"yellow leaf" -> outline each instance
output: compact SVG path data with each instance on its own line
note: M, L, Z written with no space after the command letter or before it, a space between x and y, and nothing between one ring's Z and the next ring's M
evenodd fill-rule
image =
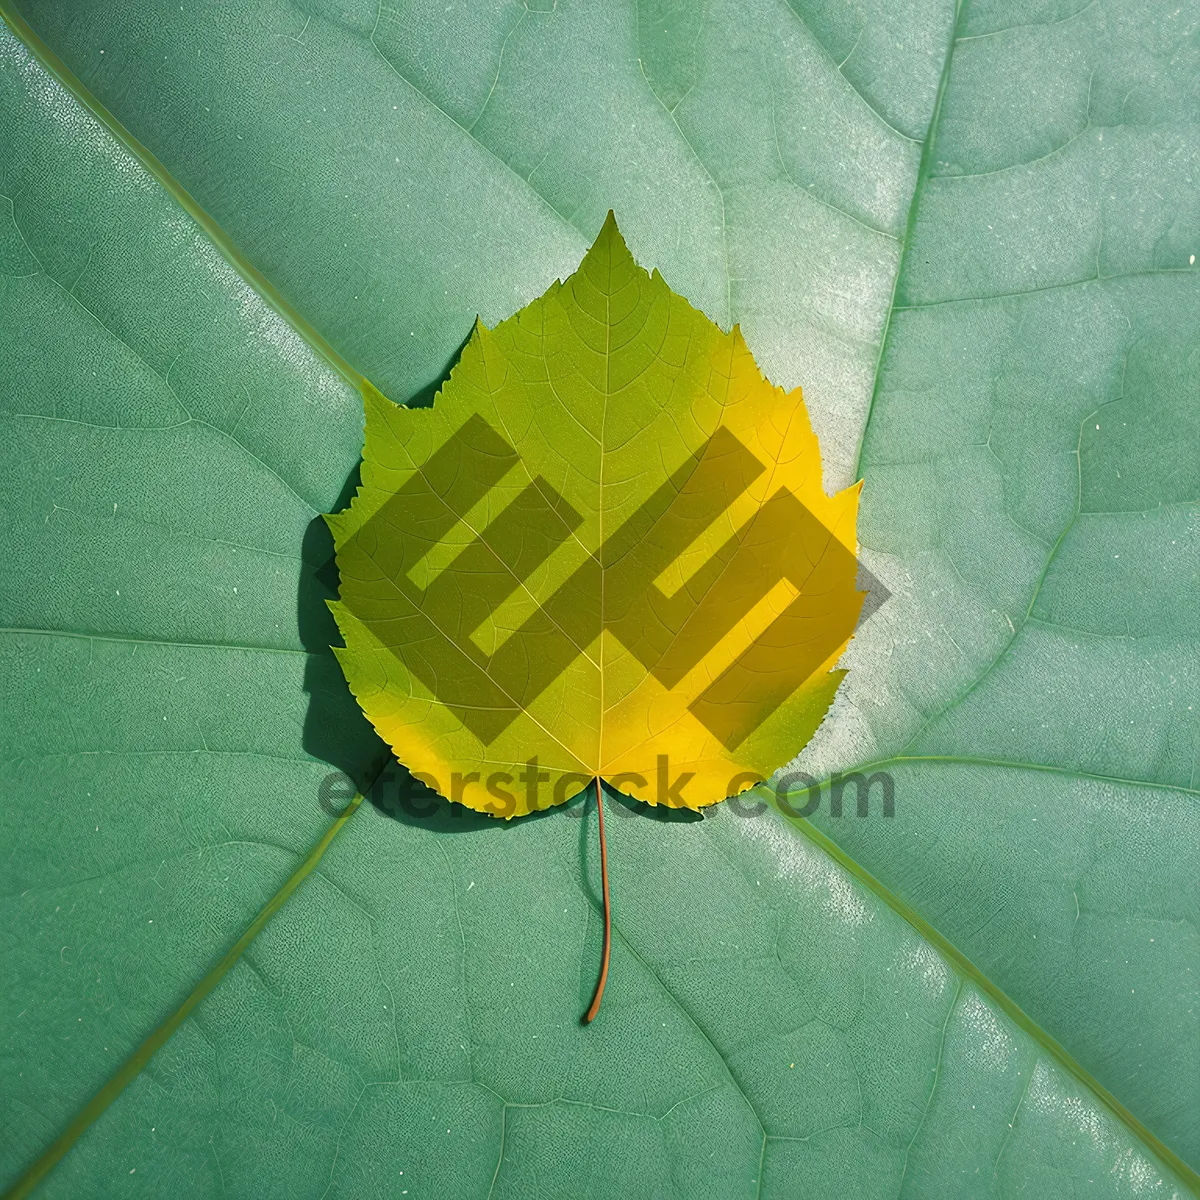
M432 409L400 408L367 385L363 482L349 508L330 517L342 586L334 611L346 645L336 651L354 694L380 734L410 771L453 800L508 818L565 801L598 775L633 798L698 809L766 779L806 743L825 715L843 673L834 668L855 628L864 596L856 590L857 484L830 498L823 490L820 451L798 388L788 393L765 380L738 328L725 333L633 260L611 214L577 272L491 331L478 324Z

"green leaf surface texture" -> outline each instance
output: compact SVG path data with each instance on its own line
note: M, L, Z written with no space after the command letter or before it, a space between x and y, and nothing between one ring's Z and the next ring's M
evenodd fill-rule
M863 477L860 558L892 595L851 642L839 698L797 766L819 782L858 769L894 779L895 817L831 815L829 783L807 822L720 804L699 822L609 819L615 946L603 1011L583 1029L602 937L595 824L582 807L509 823L362 804L297 891L160 1051L39 1184L38 1197L943 1197L1189 1196L1200 1164L1200 653L1200 6L1114 0L577 3L163 3L21 0L0 37L0 476L6 568L0 578L0 786L4 880L0 1187L19 1178L251 925L329 831L332 772L368 781L385 755L332 658L332 541L319 515L346 505L363 445L362 373L395 401L428 401L474 324L500 322L575 269L611 207L636 258L725 329L735 322L772 383L803 387L831 493Z

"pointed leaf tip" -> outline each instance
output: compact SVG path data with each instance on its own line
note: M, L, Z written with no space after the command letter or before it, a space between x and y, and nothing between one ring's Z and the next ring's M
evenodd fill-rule
M588 250L589 255L594 253L599 249L605 249L610 254L627 255L632 259L625 239L619 228L614 212L610 208L592 247Z
M635 260L618 226L614 212L610 209L595 240L586 252L576 276L585 276L606 295L618 290L639 273L645 273Z

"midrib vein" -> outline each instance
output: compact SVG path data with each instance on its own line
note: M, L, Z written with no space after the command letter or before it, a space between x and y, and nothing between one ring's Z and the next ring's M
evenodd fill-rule
M803 819L794 820L784 816L786 820L903 919L954 968L960 977L968 980L1003 1012L1042 1051L1085 1088L1148 1150L1200 1198L1200 1175L1159 1139L1054 1038L950 941L905 901L892 892L823 833ZM773 799L768 789L760 793L769 802Z
M862 455L880 386L880 379L891 330L892 317L896 309L895 300L899 283L903 273L924 185L928 179L936 147L937 130L958 36L958 32L968 0L956 0L955 17L938 86L934 107L924 141L915 184L906 219L901 248L876 362L872 391L859 440L851 476L852 480L859 478Z
M272 309L320 356L340 375L358 391L365 379L293 306L271 282L248 260L225 231L153 153L130 132L93 94L14 8L10 0L0 0L0 16L13 34L53 78L84 107L163 188L198 226L218 252L252 290Z
M606 448L606 423L608 406L611 395L611 298L612 274L610 257L608 287L605 297L605 389L602 410L599 450L598 525L598 542L600 562L600 601L599 606L600 622L598 651L599 667L599 699L598 738L596 760L598 774L603 773L604 765L605 676L606 672L605 650L606 602L606 568L603 555L604 541L604 483Z

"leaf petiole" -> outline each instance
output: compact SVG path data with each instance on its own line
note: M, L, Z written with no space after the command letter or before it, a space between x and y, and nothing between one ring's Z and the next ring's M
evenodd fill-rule
M598 775L595 780L598 815L604 920L603 947L600 974L593 1000L583 1019L583 1024L590 1024L598 1013L605 987L610 964L611 946L611 912L604 821L602 784Z

